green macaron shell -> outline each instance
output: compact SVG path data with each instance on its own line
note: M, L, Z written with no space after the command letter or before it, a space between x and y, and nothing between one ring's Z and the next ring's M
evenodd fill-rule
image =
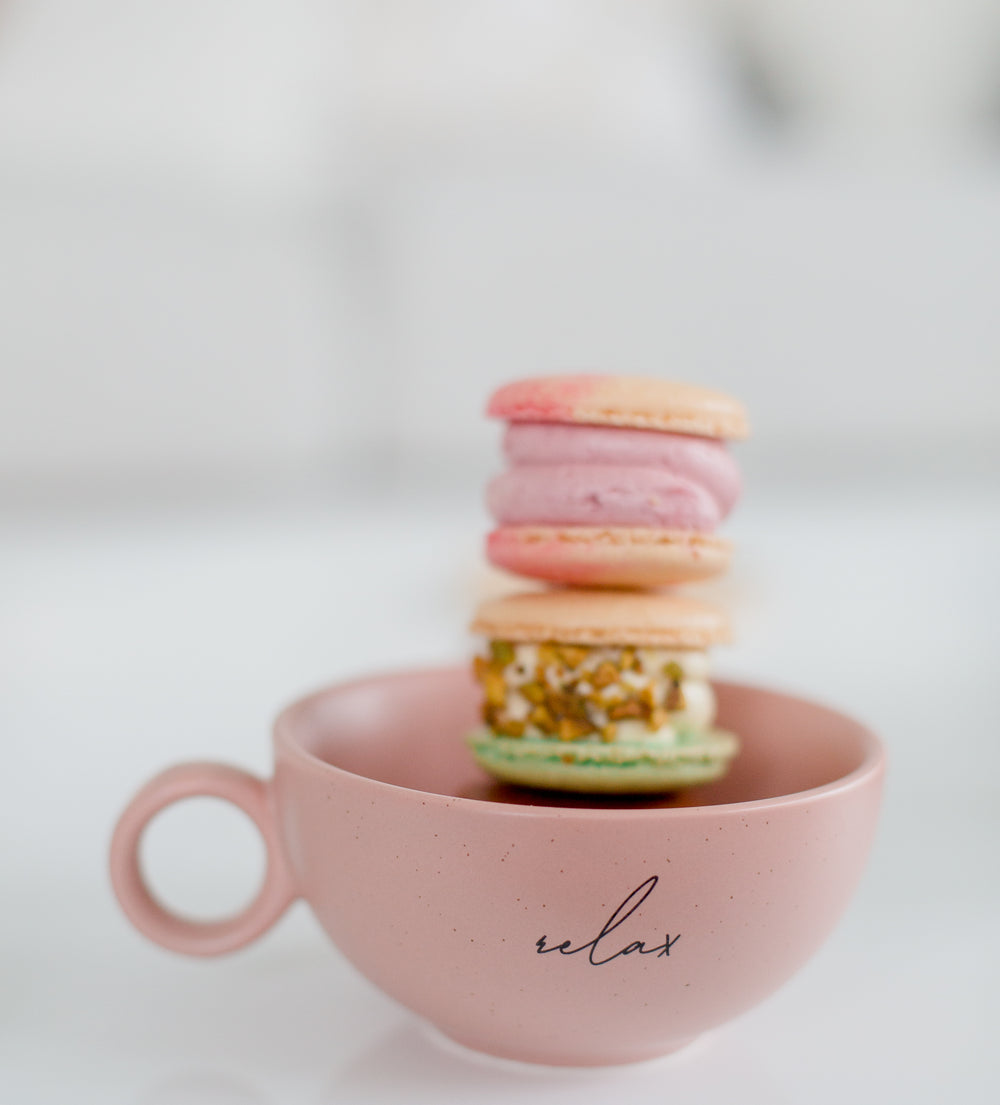
M520 785L587 793L653 793L710 781L723 775L738 749L738 738L722 729L680 731L674 743L655 743L651 741L603 742L589 740L568 742L550 738L528 737L514 738L495 735L484 726L469 737L469 744L478 763L493 776L504 781Z

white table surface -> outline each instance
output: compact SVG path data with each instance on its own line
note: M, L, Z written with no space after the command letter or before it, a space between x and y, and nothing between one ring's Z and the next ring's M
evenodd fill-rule
M740 642L717 657L718 671L819 697L871 722L890 746L891 768L882 824L866 877L843 922L815 959L766 1003L672 1057L628 1068L588 1071L524 1067L478 1057L446 1044L361 978L332 947L300 903L263 940L243 953L211 961L188 960L151 946L130 928L111 897L105 854L112 823L131 792L156 769L184 758L226 759L267 774L269 721L279 706L309 687L373 669L463 659L469 645L463 629L477 592L495 582L478 559L483 516L449 502L356 506L334 502L283 509L8 517L0 535L0 714L5 762L0 778L0 1102L146 1105L365 1102L606 1102L614 1096L637 1102L994 1102L998 1099L995 1037L1000 1021L997 939L1000 745L995 728L1000 640L992 594L1000 535L1000 506L984 487L961 495L944 487L748 498L728 531L740 542L738 567L716 595L733 606ZM146 854L155 884L170 901L208 914L235 906L252 891L261 850L239 816L207 801L166 814L151 831Z

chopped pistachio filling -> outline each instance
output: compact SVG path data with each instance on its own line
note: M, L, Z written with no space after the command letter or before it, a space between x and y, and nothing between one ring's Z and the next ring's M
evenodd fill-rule
M483 720L496 736L557 738L563 741L619 742L639 740L672 743L681 730L709 728L715 716L715 701L708 680L707 654L697 650L670 650L625 646L585 646L548 642L537 644L491 640L486 654L475 657L474 670L484 692Z

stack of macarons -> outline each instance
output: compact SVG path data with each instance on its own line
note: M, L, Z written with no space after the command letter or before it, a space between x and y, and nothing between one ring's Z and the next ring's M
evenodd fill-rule
M500 780L523 785L591 793L650 793L705 782L724 774L739 745L733 735L714 728L715 703L708 677L707 647L728 639L728 624L722 613L676 593L674 585L717 575L728 567L731 546L714 532L738 499L742 480L724 441L747 436L747 419L739 402L716 391L662 380L604 376L558 376L519 381L501 388L491 399L487 413L508 422L504 443L508 469L489 484L488 503L497 525L487 539L487 556L499 567L548 584L547 590L509 596L481 605L471 628L487 640L474 668L483 690L483 726L469 738L477 762Z

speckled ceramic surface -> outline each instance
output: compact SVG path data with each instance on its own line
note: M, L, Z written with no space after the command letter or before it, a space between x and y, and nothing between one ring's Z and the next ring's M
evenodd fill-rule
M517 791L491 781L470 759L463 738L475 721L477 693L465 670L447 670L386 675L322 691L289 707L275 723L275 778L267 784L237 769L196 763L172 768L143 788L122 816L111 847L112 879L123 908L139 929L166 947L191 954L219 954L242 946L264 931L297 896L307 900L334 943L373 983L462 1044L503 1057L562 1065L610 1065L667 1053L754 1005L792 975L825 940L851 897L870 849L878 812L885 757L877 738L857 723L824 707L757 688L717 684L721 723L740 734L744 749L726 778L676 797L606 800ZM268 848L268 870L258 899L236 918L206 925L172 916L146 890L136 856L142 830L158 809L195 793L224 796L244 808L261 828Z

